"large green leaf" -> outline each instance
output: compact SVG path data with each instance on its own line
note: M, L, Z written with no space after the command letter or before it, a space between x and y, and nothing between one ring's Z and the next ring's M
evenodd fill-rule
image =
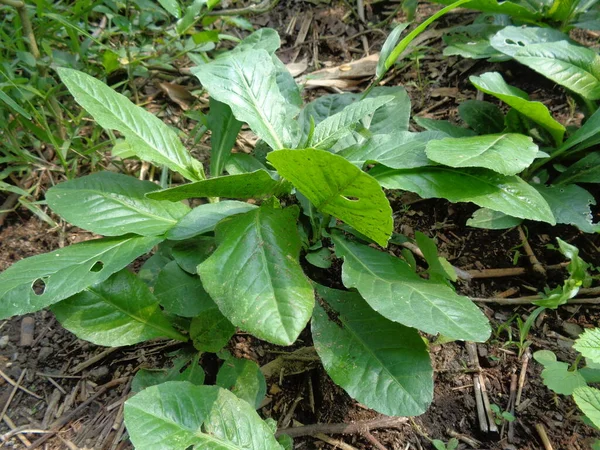
M322 150L307 149L303 150L282 150L270 153L268 159L283 177L292 182L296 188L321 212L335 216L381 245L385 246L393 230L392 212L388 200L378 184L374 179L340 156Z
M458 110L461 119L472 129L479 135L485 135L499 133L503 132L505 128L504 119L504 115L498 106L488 102L477 100L466 100L459 105Z
M549 389L558 394L567 395L571 395L576 388L586 386L586 382L579 370L570 370L570 364L556 360L556 356L553 352L546 350L534 352L533 356L535 360L544 366L544 368L541 374L544 383Z
M253 407L227 390L214 386L197 386L187 382L172 381L145 389L125 402L125 424L133 444L139 450L186 450L192 446L197 449L216 450L279 450L283 449L276 441L270 428L258 415Z
M550 45L546 42L540 43L533 41L522 46L523 41L519 39L519 35L512 30L505 29L496 34L492 40L492 45L499 50L510 55L516 60L557 83L590 100L600 99L600 58L595 50L579 46L571 43L566 40L554 41Z
M195 208L179 220L175 226L168 231L166 237L171 240L182 240L213 231L217 223L224 218L229 216L246 212L257 207L251 204L237 201L222 201L217 203L204 204Z
M146 253L164 239L160 237L154 237L124 236L126 237L98 239L73 245L48 253L31 257L19 261L0 274L0 318L37 311L65 299L91 286L106 280L109 276L125 267L139 256ZM43 293L36 292L38 287L43 289Z
M471 76L470 80L477 89L501 100L545 129L551 134L557 146L562 142L565 131L565 127L554 119L551 115L548 109L543 103L535 101L530 101L528 95L523 91L506 83L500 73L496 72L485 73L480 76Z
M147 199L144 194L161 189L155 184L148 181L141 181L133 177L110 172L100 172L62 183L48 190L46 194L46 200L51 209L72 224L101 235L116 236L131 233L147 236L161 235L171 228L184 216L189 212L190 208L182 204Z
M314 344L326 370L334 382L342 387L354 398L366 406L386 415L399 416L415 416L423 413L432 401L433 393L433 373L427 349L417 330L402 325L388 320L374 311L358 294L317 286L317 292L333 310L336 317L332 321L321 305L315 308L311 328Z
M594 152L577 161L569 167L554 180L554 184L563 185L574 183L600 183L600 152Z
M438 163L457 168L472 167L483 167L505 175L515 175L530 166L537 154L538 148L531 138L520 134L510 133L458 138L448 138L427 142L426 153L428 158Z
M161 270L154 286L154 294L157 300L164 308L166 312L185 317L194 317L209 306L214 306L214 303L203 287L200 278L196 275L192 275L183 270L176 261L171 261Z
M378 109L382 106L392 101L395 98L391 96L378 96L380 97L367 98L351 104L338 113L326 118L315 127L309 146L318 149L328 149L344 135L350 132L352 127L364 117L374 113Z
M445 198L453 202L472 202L478 205L516 217L547 222L554 225L556 223L550 208L542 196L531 186L516 176L504 176L485 169L457 169L439 166L414 169L397 170L380 167L376 167L369 172L384 187L390 189L401 189L417 193L423 198Z
M573 42L567 35L556 29L548 27L543 28L535 27L528 27L506 26L493 36L490 42L493 47L504 54L513 57L517 52L526 47L533 44L545 44L550 48L557 42L562 41Z
M255 408L258 408L264 399L266 392L266 380L259 367L254 361L230 357L224 361L217 375L216 385L220 386L231 391L239 398L245 400Z
M193 69L193 73L198 77L211 96L221 102L230 106L234 115L239 121L246 122L254 132L270 146L275 149L295 146L298 133L297 123L292 119L298 112L297 108L287 102L281 93L276 83L276 68L269 53L262 49L253 49L233 53L229 55Z
M264 205L258 209L225 219L218 224L215 230L218 247L211 257L198 266L198 271L206 290L214 300L223 314L235 325L261 338L277 344L288 345L294 342L310 318L314 302L314 295L310 284L304 275L298 261L301 244L296 225L298 211L296 207L277 209Z
M266 51L270 54L274 54L281 44L279 35L276 30L269 28L260 28L243 39L235 48L231 50L231 53L245 52L249 50L255 50L262 49Z
M259 170L254 172L242 174L222 176L149 193L147 197L157 200L168 200L173 202L190 198L218 197L237 198L244 199L266 197L273 195L279 195L290 192L291 186L287 183L273 179L266 170Z
M594 233L600 231L600 224L594 224L590 206L596 204L594 196L584 189L576 185L547 186L541 185L533 185L547 202L551 209L557 223L574 225L582 231L586 233Z
M446 284L423 279L413 272L408 264L395 257L367 246L354 243L347 240L339 234L332 234L336 254L344 259L342 271L342 281L347 288L356 288L373 309L390 320L433 334L439 333L448 338L484 342L490 336L490 327L488 321L478 308L467 297L459 296Z
M431 164L425 153L426 144L430 141L438 139L442 139L447 136L444 132L428 131L417 133L406 131L393 132L395 133L375 135L362 144L358 144L340 152L339 154L352 163L360 167L367 163L379 163L392 168L411 168L427 166Z
M592 387L585 386L576 388L573 393L573 397L578 407L583 411L585 415L596 427L600 427L600 390Z
M596 363L600 363L600 328L594 328L590 329L586 329L583 334L579 336L575 343L573 347L579 352L586 358L590 359Z
M164 315L157 300L144 282L126 269L123 269L106 280L54 305L52 310L62 325L80 338L98 345L113 347L135 344L152 338L165 337L186 342L187 338L173 328L170 322Z
M229 106L212 98L211 97L209 113L207 117L207 123L211 133L211 144L210 173L211 177L221 176L242 125L234 116Z
M139 158L145 160L159 164L163 164L190 180L200 180L204 178L202 165L191 157L173 130L151 113L135 105L123 95L119 94L98 80L86 74L72 69L58 68L57 70L62 80L76 100L103 128L117 130L126 138L131 148Z

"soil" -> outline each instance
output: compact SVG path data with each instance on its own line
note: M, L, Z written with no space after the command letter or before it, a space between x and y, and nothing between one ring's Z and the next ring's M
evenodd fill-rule
M426 413L394 429L372 430L372 435L386 449L432 449L431 439L449 440L453 435L460 438L459 448L504 449L544 449L538 429L543 426L554 449L587 449L599 434L582 423L579 412L570 397L555 395L542 384L540 365L527 357L539 349L553 350L560 360L572 362L577 354L571 349L572 340L582 329L597 326L600 313L598 305L567 305L539 316L530 334L527 347L519 347L519 334L514 317L526 319L535 307L487 303L480 306L491 322L494 332L489 342L476 345L476 365L463 342L429 344L435 375L434 402ZM122 406L130 391L131 376L141 367L163 367L168 361L166 354L184 344L155 340L137 346L107 349L84 342L62 328L48 310L25 317L17 317L0 323L0 407L8 405L0 430L5 448L46 448L131 449L123 427ZM439 251L451 264L463 270L524 267L528 270L520 276L458 280L458 292L476 298L527 296L563 282L565 270L549 271L547 280L533 273L517 229L494 231L466 227L466 221L477 207L469 204L453 204L440 199L422 200L410 194L389 197L396 216L396 231L412 238L418 230L437 240ZM286 62L307 60L308 72L366 56L361 37L354 37L362 28L344 2L283 2L272 12L253 18L254 25L276 27L282 36L281 58ZM477 96L467 77L500 68L488 62L442 57L440 39L428 41L426 49L397 68L386 85L404 85L413 101L413 115L457 121L457 104ZM377 419L380 415L357 403L332 382L317 362L297 366L296 374L268 379L268 398L260 414L281 421L287 417L296 424L339 423ZM9 215L0 233L0 272L21 259L95 237L88 232L63 224L54 228L22 208ZM584 235L574 228L529 222L524 225L533 252L544 267L565 261L553 247L558 237L579 247L583 259L599 267L600 235ZM518 65L504 63L501 68L508 81L547 103L558 120L569 125L580 121L582 116L572 110L563 92L542 78ZM505 411L510 397L511 377L520 375L526 363L523 392L514 422L500 424L501 432L481 432L473 389L474 379L481 373L490 402ZM262 366L282 353L311 345L309 330L305 330L296 346L282 349L240 332L229 342L228 349L236 356L255 360ZM367 6L367 20L376 24L398 4L382 2ZM357 449L377 448L361 434L331 436ZM294 448L345 448L313 437L296 438ZM438 29L464 23L475 16L464 10L447 15L437 25ZM207 372L207 381L213 380L220 361L213 355L205 355L201 362ZM381 32L365 34L370 53L380 49L385 37ZM313 17L305 42L297 44L295 39L307 14ZM22 346L23 324L32 319L34 323L33 342ZM417 21L438 8L426 5L419 7ZM175 115L181 112L168 98L159 96L156 102L166 102ZM331 271L330 285L340 284L336 270ZM21 427L30 431L10 436L10 428ZM312 98L330 91L314 90L306 93ZM510 444L507 439L509 424L515 436ZM401 248L392 246L390 251L399 252ZM15 389L16 383L28 390Z

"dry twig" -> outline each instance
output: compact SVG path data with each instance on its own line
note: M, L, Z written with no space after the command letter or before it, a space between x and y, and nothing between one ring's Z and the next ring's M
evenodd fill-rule
M281 428L277 430L276 436L286 434L291 437L310 436L314 436L319 433L330 434L363 434L365 431L368 432L374 429L391 428L397 428L406 423L408 419L403 417L383 417L377 419L365 421L359 421L351 423L323 424L306 425L298 427Z

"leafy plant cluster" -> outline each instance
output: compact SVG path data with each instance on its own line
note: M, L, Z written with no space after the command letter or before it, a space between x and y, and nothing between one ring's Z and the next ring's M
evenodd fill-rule
M275 52L281 43L275 30L261 29L240 42L233 50L204 59L192 71L211 98L205 124L211 132L210 174L185 148L174 129L95 78L73 68L58 68L58 75L71 94L104 130L121 134L130 155L177 174L188 182L171 188L106 170L59 184L46 191L46 204L65 221L104 237L20 261L0 275L0 317L6 317L50 307L62 325L81 338L99 345L130 345L161 336L192 344L194 351L180 350L169 371L138 371L132 388L136 393L125 405L125 422L134 446L145 449L230 448L267 449L291 448L291 438L277 435L273 421L263 421L256 412L265 394L265 380L255 362L236 359L223 350L238 328L275 345L292 345L309 325L315 349L331 379L362 404L388 415L418 415L425 411L433 397L433 373L427 347L420 332L455 340L486 341L491 331L485 315L466 297L457 294L451 283L457 279L453 266L438 256L434 241L420 232L414 238L428 265L420 270L412 254L394 247L408 238L394 233L392 209L383 189L415 192L422 197L474 203L480 207L469 224L489 228L511 227L524 220L574 224L587 233L598 231L590 216L591 195L577 183L599 182L593 147L597 142L596 114L568 137L543 104L529 100L527 94L507 84L497 72L472 78L475 87L502 100L511 108L507 114L488 102L472 102L461 106L461 116L469 128L421 118L416 120L426 131L409 132L410 101L403 87L370 87L362 94L329 94L304 105L298 86ZM539 302L540 307L556 307L574 296L589 279L576 249L559 240L560 249L570 260L569 279ZM460 0L439 12L401 41L402 24L390 36L382 50L376 76L380 81L409 43L434 19L468 0ZM215 386L205 385L200 355L216 352L223 361ZM245 123L260 139L253 154L231 153L238 134ZM347 291L317 283L335 259L342 263L341 282ZM127 269L131 262L152 252L137 274ZM191 208L189 199L203 199L201 205Z

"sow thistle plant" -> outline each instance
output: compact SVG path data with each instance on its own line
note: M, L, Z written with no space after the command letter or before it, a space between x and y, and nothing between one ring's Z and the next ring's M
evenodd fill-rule
M303 106L298 86L275 54L280 39L274 30L264 29L249 36L232 51L192 71L211 97L207 122L212 134L209 178L200 163L191 157L172 129L96 79L72 69L58 69L59 76L76 100L104 128L119 131L137 157L180 174L188 183L165 189L151 182L111 172L96 173L52 187L45 196L49 207L66 221L104 237L20 261L0 275L0 317L8 317L50 307L60 322L81 339L107 346L129 345L162 336L193 344L195 352L181 350L168 372L139 371L133 383L136 394L125 403L125 423L134 446L145 449L230 448L261 449L291 448L291 438L276 437L273 421L263 421L255 411L265 394L265 382L256 363L233 358L222 350L238 328L275 345L292 345L309 323L315 349L330 377L359 402L386 415L421 415L433 399L433 373L427 348L420 332L455 340L486 341L491 331L485 315L466 297L457 294L450 283L457 278L447 261L438 258L434 242L419 232L415 237L427 260L427 272L419 274L412 258L400 258L383 249L403 238L393 233L392 209L382 188L411 190L429 198L437 189L456 201L469 201L514 217L556 223L550 207L538 191L516 175L521 162L496 172L497 154L480 155L477 166L458 170L428 157L426 145L449 136L442 131L409 132L410 101L403 87L376 87L363 94L327 95ZM217 374L217 386L206 386L198 358L208 351L228 360ZM347 290L334 289L314 281L334 257L343 262L341 280ZM243 123L260 138L252 155L231 152ZM394 63L394 44L383 50L379 77ZM126 268L134 259L154 251L136 275ZM191 209L181 199L204 198L208 202Z

